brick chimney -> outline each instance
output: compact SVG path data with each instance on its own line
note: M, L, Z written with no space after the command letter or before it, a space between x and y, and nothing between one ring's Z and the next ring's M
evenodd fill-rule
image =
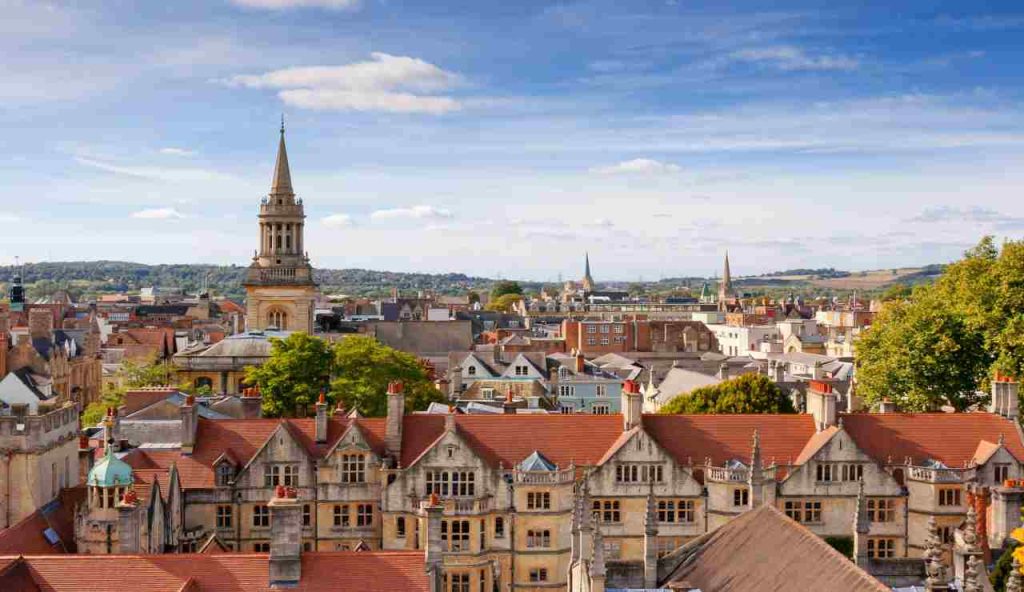
M885 414L891 414L897 412L897 408L896 403L887 397L878 404L878 413Z
M299 502L296 490L292 487L276 486L274 497L269 502L271 528L270 532L269 583L272 588L297 587L301 579L302 520L302 506Z
M29 334L32 339L50 339L54 328L54 319L52 311L46 308L33 308L29 310L28 326L29 328Z
M243 390L241 401L243 419L253 419L262 417L262 399L260 395L258 387L250 387Z
M0 327L0 379L7 375L7 358L9 346L8 332L5 327ZM4 325L4 321L0 321L0 325Z
M837 398L830 383L818 380L810 380L806 396L807 412L813 416L817 432L837 425L838 418L837 413Z
M319 444L326 443L328 438L328 406L325 395L322 391L315 406L316 413L315 426L315 442Z
M576 374L583 374L585 370L586 359L582 351L577 351L575 355L575 370Z
M405 401L403 382L393 381L388 384L387 391L387 412L385 430L385 449L396 461L401 457L402 435Z
M627 380L623 383L622 390L621 404L623 417L623 427L624 431L628 431L640 425L642 416L643 400L637 383L632 380Z
M186 400L180 409L181 423L181 452L185 455L191 455L194 449L196 433L198 424L198 409L194 395L186 395Z

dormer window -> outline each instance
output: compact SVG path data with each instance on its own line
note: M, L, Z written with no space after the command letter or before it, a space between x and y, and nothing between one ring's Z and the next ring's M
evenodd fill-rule
M228 462L223 462L216 466L216 486L223 487L229 486L234 474L234 467Z
M515 365L515 376L526 376L529 374L529 370L528 366L524 365Z
M467 368L467 375L471 376L475 376L477 372L477 370L475 366L471 366Z
M564 367L560 367L562 368L559 368L558 373L560 379L567 379L571 376L569 369Z

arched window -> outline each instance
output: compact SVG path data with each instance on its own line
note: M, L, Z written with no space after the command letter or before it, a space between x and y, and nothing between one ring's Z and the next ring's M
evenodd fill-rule
M467 369L467 373L469 376L473 376L476 374L476 370L477 370L475 366L469 366Z
M194 387L197 389L204 388L204 387L212 389L213 385L212 379L208 377L202 376L204 377L199 377L194 380Z
M280 330L287 330L287 313L280 309L272 309L267 314L268 325L276 328Z

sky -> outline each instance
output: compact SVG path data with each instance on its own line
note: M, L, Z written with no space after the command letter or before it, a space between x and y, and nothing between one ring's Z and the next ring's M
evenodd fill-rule
M1024 229L1024 6L1014 2L938 2L591 0L577 2L380 0L177 0L173 2L0 0L0 263L107 259L155 263L248 264L257 243L256 207L269 188L282 114L295 189L307 206L307 248L316 267L459 273L546 281L579 277L588 250L597 281L717 274L728 249L734 276L797 268L877 269L951 261L986 234L1019 239Z

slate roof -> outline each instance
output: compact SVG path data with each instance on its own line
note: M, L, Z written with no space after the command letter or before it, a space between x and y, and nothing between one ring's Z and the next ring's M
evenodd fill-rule
M42 590L49 592L122 592L126 590L145 590L149 592L211 591L222 592L269 592L269 558L267 554L238 553L210 554L113 555L57 555L20 557L14 556L0 557L0 589L25 591ZM303 553L301 559L301 581L290 590L305 592L357 590L363 592L426 592L430 589L422 552L387 551L381 552L349 552Z
M861 569L818 536L784 515L771 505L763 505L688 543L663 560L679 564L664 581L666 587L724 592L820 592L826 590L848 592L892 592L889 588Z

